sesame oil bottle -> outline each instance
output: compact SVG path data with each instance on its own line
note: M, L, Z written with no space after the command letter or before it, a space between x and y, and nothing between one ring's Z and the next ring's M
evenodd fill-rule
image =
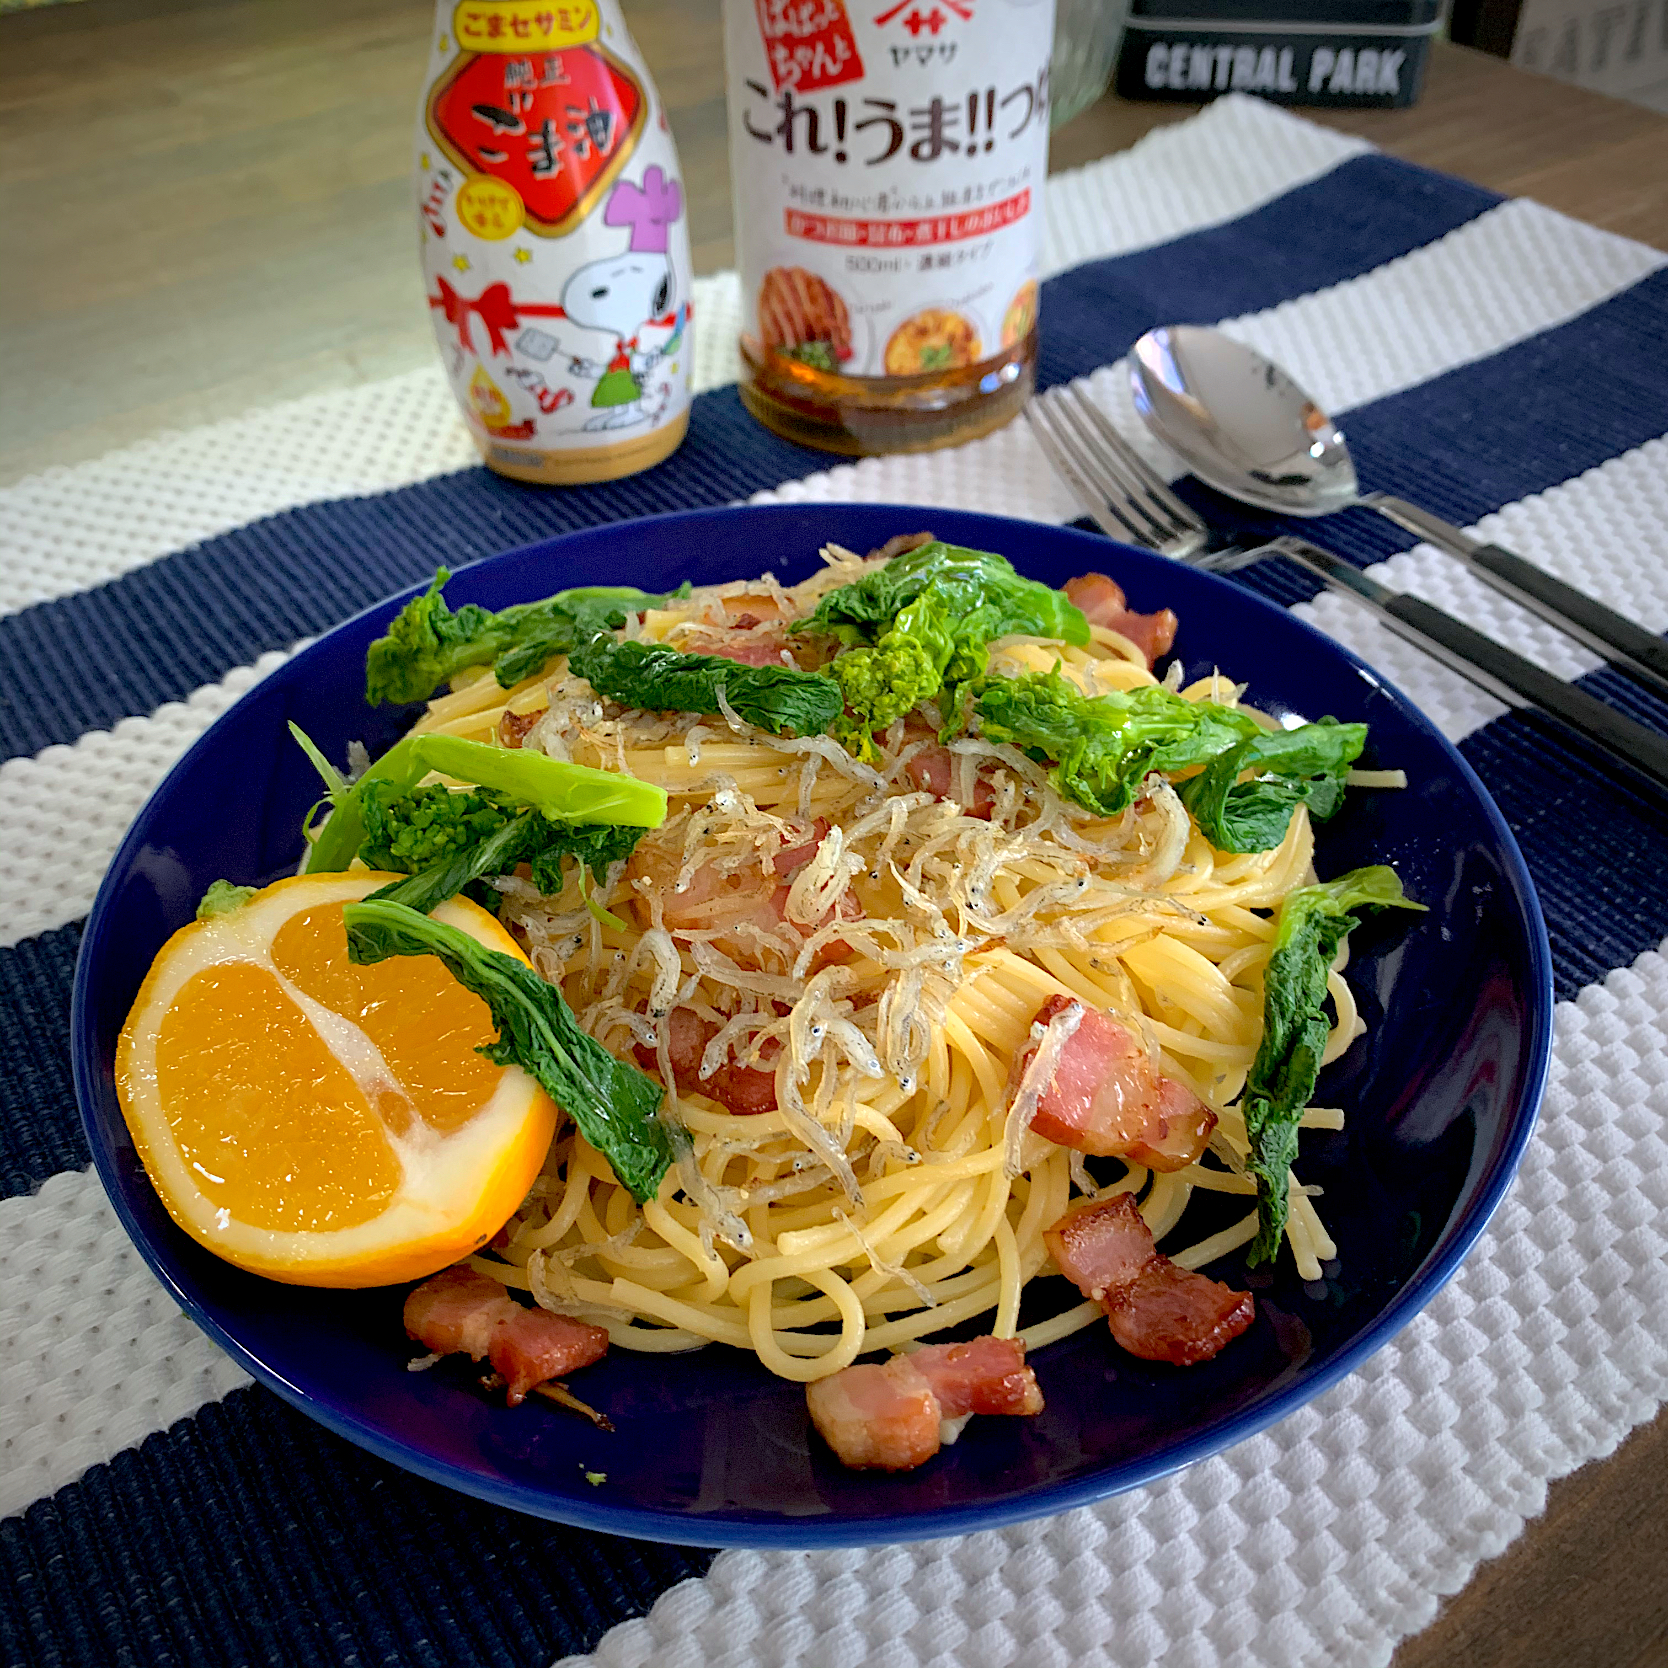
M665 109L614 0L437 0L425 93L416 124L415 173L422 268L439 350L454 392L487 466L512 478L565 486L614 479L657 464L683 440L690 409L691 267L683 188Z

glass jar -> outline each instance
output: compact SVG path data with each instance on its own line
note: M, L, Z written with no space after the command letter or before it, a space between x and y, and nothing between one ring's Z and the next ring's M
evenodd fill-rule
M1051 125L1058 127L1082 112L1105 92L1115 64L1130 9L1130 0L1056 0L1056 18L1051 70Z

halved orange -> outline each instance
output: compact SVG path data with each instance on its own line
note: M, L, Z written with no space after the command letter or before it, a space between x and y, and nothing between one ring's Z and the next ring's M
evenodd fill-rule
M229 913L183 927L160 950L134 1002L118 1044L115 1080L122 1109L150 1178L175 1221L208 1249L240 1267L292 1284L363 1287L423 1278L479 1248L509 1219L540 1171L554 1131L557 1110L537 1083L519 1068L494 1066L475 1050L497 1036L488 1008L432 957L398 957L362 968L348 962L342 908L397 877L363 871L283 879ZM435 912L485 945L526 960L509 933L486 911L459 897Z

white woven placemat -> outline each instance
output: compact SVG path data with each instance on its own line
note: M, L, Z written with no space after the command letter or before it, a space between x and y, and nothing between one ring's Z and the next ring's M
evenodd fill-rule
M1099 1507L991 1534L865 1552L721 1554L707 1577L672 1588L645 1618L615 1628L584 1662L666 1666L998 1664L1377 1665L1543 1506L1547 1481L1607 1452L1660 1405L1668 1378L1667 961L1654 951L1559 1006L1551 1085L1539 1132L1508 1202L1453 1283L1397 1340L1316 1403L1230 1452ZM204 537L292 505L388 488L472 464L474 455L437 370L273 408L0 489L0 613L77 593ZM113 1454L248 1380L168 1303L119 1229L92 1174L65 1172L31 1196L0 1201L0 1512L21 1510ZM1663 265L1663 256L1522 202L1501 205L1413 255L1228 325L1280 358L1335 411L1408 387L1581 315ZM272 654L179 702L0 767L0 942L19 945L82 916L123 827L167 767L213 716L282 656ZM1241 213L1329 170L1364 147L1237 97L1051 187L1050 267L1152 244ZM1483 530L1623 605L1657 631L1668 625L1668 438L1502 509ZM762 497L954 505L1063 521L1078 513L1018 425L955 452L831 467ZM1326 597L1307 614L1374 660L1457 739L1498 714L1496 705ZM1385 563L1384 571L1572 677L1593 663L1423 547ZM703 282L703 386L727 379L737 291L730 275ZM1089 380L1097 398L1131 438L1141 438L1115 366Z

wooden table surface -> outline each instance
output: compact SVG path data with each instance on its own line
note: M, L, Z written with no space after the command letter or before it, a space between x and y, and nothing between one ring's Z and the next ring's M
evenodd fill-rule
M432 8L421 0L90 0L83 4L0 17L0 186L6 241L0 307L0 481L97 454L165 428L190 426L288 397L375 379L429 363L434 347L416 270L408 143ZM1668 1643L1668 1418L1658 1418L1611 1456L1552 1486L1544 1515L1396 1653L1396 1668L1665 1668ZM1668 119L1516 70L1458 47L1437 46L1422 104L1409 111L1311 114L1399 155L1556 208L1668 250ZM728 267L732 253L718 0L625 0L627 14L668 104L684 167L697 271ZM1053 166L1077 166L1190 114L1190 107L1128 104L1107 97L1055 136Z

